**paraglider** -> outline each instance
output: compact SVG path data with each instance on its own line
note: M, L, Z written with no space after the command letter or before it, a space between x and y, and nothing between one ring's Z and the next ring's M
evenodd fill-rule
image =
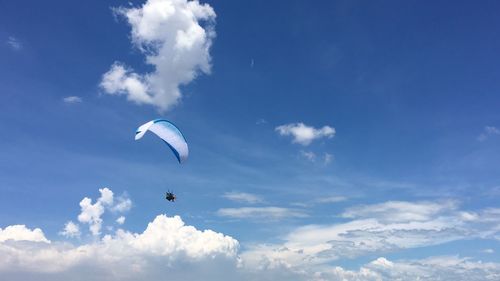
M189 152L188 146L186 141L183 135L180 131L174 124L167 120L163 119L155 119L144 124L139 127L136 131L135 140L139 140L144 136L147 131L151 131L165 142L172 151L180 164L184 163L187 160ZM176 195L169 191L166 194L165 199L171 202L175 202L176 198Z
M173 202L175 202L176 196L176 195L169 191L167 192L166 193L166 200Z
M179 162L179 163L183 163L187 160L189 152L188 145L184 137L178 128L174 124L167 120L163 119L155 119L144 124L139 127L136 132L135 141L141 139L148 130L152 132L163 140L170 148Z

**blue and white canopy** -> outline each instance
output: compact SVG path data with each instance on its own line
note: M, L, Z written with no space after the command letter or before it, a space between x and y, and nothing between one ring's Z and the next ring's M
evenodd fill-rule
M174 124L167 120L161 119L157 119L148 122L140 126L136 131L135 140L141 139L148 130L152 132L162 139L170 148L173 152L180 163L183 163L187 160L189 152L187 143L184 137L178 128Z

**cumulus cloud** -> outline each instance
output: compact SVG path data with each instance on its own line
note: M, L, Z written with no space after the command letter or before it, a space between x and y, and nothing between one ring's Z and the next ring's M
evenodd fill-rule
M21 50L23 47L22 43L15 37L11 36L7 39L6 43L10 46L9 47L14 50L17 51Z
M202 4L197 1L179 0L149 0L141 7L126 8L122 7L115 10L117 14L126 18L132 29L131 34L132 42L146 57L146 63L153 67L153 72L142 74L134 72L134 70L122 63L116 62L111 66L110 70L103 75L100 86L107 93L113 95L125 95L127 99L138 104L152 104L162 111L167 110L178 103L182 95L179 86L188 84L201 73L209 74L211 66L210 48L215 37L214 27L216 15L212 7L207 4Z
M117 220L116 218L116 222L121 225L124 224L126 218L124 216L120 216Z
M231 208L222 208L217 211L217 215L221 216L235 218L250 218L254 219L275 220L286 218L299 217L308 217L303 211L294 209L278 207L270 207L253 207Z
M227 192L223 194L224 199L225 198L233 201L246 203L251 204L261 203L265 201L260 197L254 194L247 193L243 192Z
M60 232L60 234L66 237L70 238L75 237L79 237L81 233L78 225L71 221L68 221L65 225L64 229Z
M170 271L179 275L179 267L196 270L197 265L201 271L204 266L223 261L225 265L220 265L219 270L225 266L231 265L235 268L238 261L237 254L239 243L231 237L209 230L201 231L192 226L187 226L179 216L169 217L160 214L152 221L142 233L133 233L119 229L114 235L106 235L100 240L79 246L75 246L65 243L56 243L48 244L43 241L29 240L37 243L28 244L24 243L0 243L0 277L9 272L12 276L8 280L22 280L22 278L14 278L24 272L44 273L47 280L64 280L65 273L80 271L84 268L94 269L92 276L85 275L85 279L74 278L74 280L145 280L141 278L151 278L151 274L155 275L154 280ZM172 280L182 280L174 274ZM188 271L185 276L190 276Z
M99 189L101 197L97 199L96 203L92 204L92 199L86 197L80 201L81 212L78 216L78 221L89 224L89 228L93 235L99 235L102 223L101 217L104 212L105 205L111 205L113 200L113 195L112 191L107 188Z
M310 144L314 140L326 137L327 138L332 138L335 134L335 128L329 126L325 126L321 128L317 129L313 127L305 125L304 123L290 123L292 124L287 124L276 127L275 129L280 135L285 136L292 136L293 138L292 142L300 144L306 146Z
M199 230L192 226L186 225L179 216L158 215L146 228L142 233L134 233L123 229L119 229L102 237L96 236L90 242L79 245L58 241L49 241L39 228L30 229L23 225L12 225L0 230L0 280L78 280L92 281L123 280L159 280L168 274L170 280L201 280L205 278L218 281L232 270L236 271L240 262L238 255L239 242L231 237L211 230ZM109 188L99 189L100 196L95 202L85 197L81 204L82 210L79 216L80 222L89 223L94 235L98 229L91 227L102 221L101 216L105 210L110 210L121 204L130 206L130 199L124 196L116 198ZM78 225L69 220L60 234L67 237L75 237L80 234ZM119 224L124 224L125 216L121 216L115 221ZM81 273L93 271L91 275ZM128 208L117 208L123 210Z
M482 141L480 142L487 140L490 136L495 135L500 135L500 129L496 128L498 127L490 126L485 126L482 133L477 137L478 141Z
M484 262L457 256L441 256L415 260L391 260L381 257L363 265L357 270L349 270L336 265L300 267L290 266L273 259L254 265L238 257L239 243L231 237L208 230L202 231L187 225L178 217L168 217L161 214L153 220L142 233L133 233L121 230L100 240L78 246L60 243L26 242L16 241L0 242L0 278L15 281L34 279L43 281L76 280L81 281L130 280L159 280L168 276L168 280L178 281L185 280L264 280L283 281L288 280L307 281L330 281L431 280L453 281L458 280L498 280L500 276L500 263ZM94 272L90 276L84 272Z
M75 96L67 96L69 97L64 97L63 100L65 103L70 104L74 104L83 102L83 99L81 97Z
M101 217L104 213L106 209L116 212L124 212L130 209L132 204L130 199L123 196L118 198L118 203L114 204L115 202L114 195L112 191L108 188L99 189L101 196L97 199L95 203L92 203L92 199L86 197L81 200L80 204L81 212L78 216L78 222L89 224L89 229L94 236L100 235L103 221Z
M57 241L48 241L40 228L30 229L23 225L12 225L0 230L0 279L13 281L28 280L52 281L67 280L88 281L131 280L159 280L168 276L168 280L264 280L283 281L287 280L310 281L340 280L344 281L417 280L500 280L500 263L484 262L465 257L453 256L432 257L415 260L391 260L381 257L363 265L358 269L347 269L334 265L334 260L341 257L355 257L368 253L380 253L388 250L424 246L459 239L479 237L498 239L500 209L491 208L470 212L459 210L457 202L415 202L391 201L384 203L351 207L341 214L343 218L352 220L331 225L309 225L297 228L284 237L285 242L281 244L250 244L241 253L237 239L211 230L200 230L187 224L178 216L157 215L147 226L144 231L137 233L122 229L79 245ZM97 201L106 206L112 206L116 201L111 190L100 189L101 195ZM389 218L391 212L403 212L407 212L395 218ZM64 228L71 232L75 232L69 221Z
M28 228L24 225L11 225L13 226L8 226L4 229L0 228L0 242L11 241L27 241L36 242L51 243L45 236L41 229L37 228L32 230Z

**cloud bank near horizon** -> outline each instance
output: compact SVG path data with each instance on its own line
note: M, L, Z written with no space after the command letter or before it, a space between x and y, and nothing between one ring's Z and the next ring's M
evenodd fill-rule
M500 264L481 261L466 257L454 256L431 257L417 260L399 260L391 261L382 256L362 266L357 270L348 270L331 263L343 258L353 258L375 253L382 254L404 249L441 244L462 239L498 239L499 210L490 208L473 212L461 210L456 201L428 202L387 201L383 203L367 205L358 205L347 208L339 216L349 221L327 225L304 225L294 229L284 236L284 242L280 244L251 244L241 251L238 240L222 233L211 230L200 230L187 224L178 216L157 215L140 234L117 228L113 233L92 235L95 239L76 245L65 240L50 241L40 228L31 229L24 225L14 225L0 228L0 277L10 280L23 280L37 276L37 280L65 280L69 279L91 281L116 280L159 280L167 274L171 280L313 280L373 280L410 279L433 280L438 277L442 280L455 280L460 276L467 276L469 280L497 280L500 275ZM92 206L102 205L110 209L125 201L115 199L110 188L99 189L101 195ZM66 224L64 231L71 233L79 231L74 225ZM91 276L81 272L96 272ZM90 211L82 207L82 213Z

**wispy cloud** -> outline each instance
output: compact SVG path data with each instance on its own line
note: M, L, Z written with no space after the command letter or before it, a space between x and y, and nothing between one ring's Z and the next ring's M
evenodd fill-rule
M114 63L108 72L103 75L100 86L107 93L113 95L125 95L127 99L138 104L152 104L162 111L167 110L178 103L182 95L179 86L190 83L200 73L210 73L210 48L215 37L214 27L216 15L212 7L207 4L202 4L197 1L179 0L148 0L142 7L134 8L122 7L115 10L117 14L126 18L132 29L131 37L133 43L146 57L146 62L154 68L153 72L140 75L124 64L119 62Z
M67 96L69 97L64 97L63 100L65 103L70 104L74 104L83 102L83 99L81 97L75 96Z
M306 213L300 210L287 208L277 207L244 207L240 208L222 208L217 211L218 216L236 218L240 219L245 218L257 219L272 220L277 220L287 218L296 218L307 217Z
M308 160L312 162L315 162L316 160L316 154L314 152L308 151L300 151L301 156Z
M269 123L266 121L268 120L263 119L265 118L261 118L256 121L256 125L261 125Z
M325 196L318 198L317 198L310 200L306 200L302 202L294 202L290 205L294 206L306 208L310 208L315 206L319 204L329 204L342 202L348 200L348 198L343 196L331 196L325 195Z
M391 201L383 203L350 207L340 216L351 220L341 223L321 225L308 225L297 228L285 236L285 242L273 245L258 245L244 253L246 260L253 260L257 263L269 259L293 266L311 266L329 263L342 258L352 258L374 253L380 253L425 246L430 246L463 239L497 239L500 232L497 226L500 221L500 210L489 208L473 212L460 210L458 203L453 201L431 202L420 202Z
M115 205L110 208L112 212L117 212L121 213L129 211L132 207L132 202L129 198L124 195L118 197L116 201L117 201Z
M311 151L307 151L301 150L300 152L300 156L304 158L313 163L319 163L325 165L325 166L331 163L333 159L333 155L329 153L325 153L317 155L317 154Z
M456 202L452 201L438 202L417 202L395 201L390 201L379 204L364 205L348 208L342 215L342 217L360 219L376 217L379 221L399 222L420 221L427 221L438 214L448 211L455 210L457 206Z
M326 204L329 203L336 203L344 201L348 200L347 199L347 197L341 196L326 196L328 197L324 197L316 199L315 202L320 203Z
M12 49L16 51L18 51L22 49L23 47L22 43L15 37L11 36L7 39L6 43L10 46L9 47Z
M491 136L496 135L500 135L500 129L496 128L498 127L490 126L485 126L482 133L477 137L477 140L482 142L486 140Z
M326 165L332 162L334 158L332 154L328 153L325 153L323 157L323 163Z
M243 192L228 192L223 194L224 199L225 198L233 201L247 203L252 204L261 203L265 201L260 197L254 194L247 193Z
M496 280L500 275L500 264L498 263L477 261L470 258L461 258L457 256L438 256L417 260L391 261L383 257L381 257L361 267L358 271L348 270L338 267L318 273L316 280L344 280L348 281L359 280L371 281L382 280L420 280L424 281L441 280L446 281L463 280L466 275L468 280L479 281Z
M317 129L311 126L308 126L301 122L299 123L292 123L279 126L274 129L282 136L292 136L293 138L292 142L297 143L304 146L308 146L313 141L317 139L324 138L332 138L335 134L335 128L329 126L325 126Z

